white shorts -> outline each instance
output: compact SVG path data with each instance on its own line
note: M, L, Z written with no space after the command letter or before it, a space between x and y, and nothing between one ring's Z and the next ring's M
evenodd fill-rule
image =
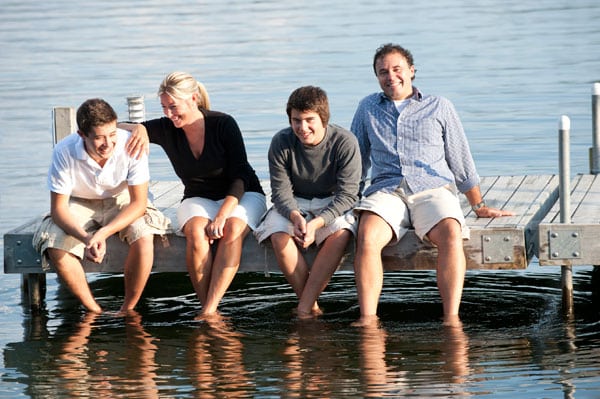
M211 220L216 216L225 199L217 200L217 201L201 197L190 197L181 202L177 210L178 227L177 234L182 235L182 228L188 220L194 217L202 217ZM245 192L240 201L228 218L234 217L243 220L253 231L258 225L262 217L266 211L266 196L257 192Z
M397 243L412 226L417 236L423 240L428 232L444 218L454 218L461 224L463 239L468 239L470 235L469 229L465 221L458 197L448 186L428 190L412 195L406 195L401 185L399 189L392 193L378 191L362 199L354 210L358 213L365 210L376 214L386 221L391 227L395 237L389 244Z
M261 243L273 234L277 232L283 232L293 236L294 234L294 227L289 218L282 216L273 206L266 215L264 219L254 233L255 238ZM336 232L343 229L349 230L352 234L356 234L357 222L358 220L351 210L346 213L336 218L330 223L322 227L315 232L315 241L316 245L321 245L327 237ZM320 199L316 198L311 200L295 197L300 211L306 214L306 220L309 221L321 212L321 210L329 204L333 197Z

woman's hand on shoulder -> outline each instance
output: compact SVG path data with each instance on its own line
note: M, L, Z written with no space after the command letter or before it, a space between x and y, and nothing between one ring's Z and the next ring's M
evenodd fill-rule
M117 126L122 129L130 131L131 135L129 139L126 144L126 150L129 155L137 159L141 158L143 154L149 154L149 139L146 128L142 124L128 123L119 123Z

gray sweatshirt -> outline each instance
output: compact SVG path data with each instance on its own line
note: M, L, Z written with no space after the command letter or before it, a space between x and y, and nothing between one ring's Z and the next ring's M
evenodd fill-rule
M271 199L275 208L280 214L289 218L291 211L299 209L294 196L306 199L333 197L329 205L324 209L320 215L324 220L326 225L353 207L358 199L361 174L361 163L360 152L356 138L352 133L336 125L328 124L324 139L317 146L304 146L295 135L290 127L284 129L278 132L272 139L268 154L271 188Z

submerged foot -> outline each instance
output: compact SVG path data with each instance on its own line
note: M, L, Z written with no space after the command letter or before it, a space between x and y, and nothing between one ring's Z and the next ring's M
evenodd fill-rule
M293 313L295 314L298 319L303 320L307 320L314 319L323 315L323 311L317 306L318 307L314 307L309 311L302 310L298 308L294 309Z
M366 316L362 316L356 321L351 324L354 327L377 327L377 329L380 325L380 321L377 315L370 315Z

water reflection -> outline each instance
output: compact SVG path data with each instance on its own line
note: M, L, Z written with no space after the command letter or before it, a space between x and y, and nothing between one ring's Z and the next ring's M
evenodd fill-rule
M56 358L56 363L58 374L59 390L63 395L72 397L83 396L111 397L117 392L129 392L128 397L157 397L158 393L156 375L157 365L155 361L157 348L154 338L144 330L141 323L142 319L138 312L132 312L125 317L125 331L124 340L120 342L113 342L102 345L91 339L99 315L89 313L85 315L82 321L75 326L73 334L67 338L60 348L60 352Z
M242 339L243 335L236 331L228 320L220 316L204 320L207 328L199 328L193 329L190 335L186 361L187 369L191 383L195 390L193 398L204 398L227 397L232 398L253 397L254 385L244 366Z
M344 386L344 382L347 378L347 371L350 365L348 361L349 355L345 346L336 345L329 330L331 326L316 320L307 320L297 322L287 338L283 352L286 372L283 378L285 385L286 396L290 398L332 398L339 389Z
M116 319L109 316L90 313L84 315L81 320L74 322L66 318L52 335L45 317L37 317L29 320L29 336L22 342L9 344L5 353L6 367L16 367L28 382L27 392L34 397L104 397L153 398L158 396L156 352L158 348L154 337L144 330L140 314L133 312L126 317ZM23 362L24 358L32 361Z
M405 391L408 385L406 381L406 371L400 371L395 372L389 371L386 362L386 342L387 334L386 330L375 324L371 324L360 329L360 366L362 370L362 375L365 397L377 397L388 396L394 392Z

